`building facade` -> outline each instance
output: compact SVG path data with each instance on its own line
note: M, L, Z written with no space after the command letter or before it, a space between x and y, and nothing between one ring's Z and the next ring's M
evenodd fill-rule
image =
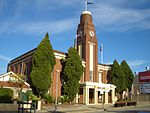
M135 74L134 83L133 82L132 93L132 100L137 101L140 103L149 103L150 101L150 69L145 68L147 69L146 70Z
M133 86L134 86L133 89L133 94L150 94L150 70L145 70L147 71L139 72L140 73L136 75L135 78Z
M82 61L82 64L84 68L84 72L81 78L80 83L80 88L79 92L76 97L76 102L88 105L89 104L97 104L104 103L106 104L115 102L115 88L116 88L113 84L109 84L109 76L108 71L112 70L111 69L111 65L98 64L98 42L97 40L95 28L92 20L92 16L91 12L87 11L83 11L80 17L80 22L77 29L76 48ZM34 49L30 51L11 61L8 65L8 71L12 71L15 73L20 73L26 75L27 81L30 82L30 75L32 63L32 59L33 55L36 50L37 49ZM57 94L58 98L61 94L61 85L62 87L60 74L62 66L61 63L61 59L64 58L65 60L65 53L55 50L53 50L56 60L56 64L53 71L52 75L52 79L53 81L49 92L50 92L51 95L56 96L56 92Z

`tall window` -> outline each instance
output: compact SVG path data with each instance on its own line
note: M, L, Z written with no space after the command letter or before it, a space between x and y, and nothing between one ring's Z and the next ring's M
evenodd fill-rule
M94 61L93 54L94 56L93 48L94 50L94 45L92 44L90 44L90 48L89 55L90 56L89 59L89 67L90 73L89 71L90 76L89 74L90 78L90 81L93 82L93 72L94 68L93 70L94 66L93 68Z
M22 64L20 64L19 67L19 74L23 74L22 71Z
M102 83L102 79L101 81L102 76L101 78L102 74L100 72L99 75L99 83Z
M82 44L80 44L79 47L79 55L82 60Z
M93 71L90 71L90 81L93 82Z

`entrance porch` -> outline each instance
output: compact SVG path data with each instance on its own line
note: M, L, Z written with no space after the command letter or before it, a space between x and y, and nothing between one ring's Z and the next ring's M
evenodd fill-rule
M81 103L86 105L93 104L106 104L110 103L114 104L115 102L115 88L117 87L112 84L107 84L92 82L86 82L84 83L80 83L80 89L79 93L77 97L79 98L77 99L76 100L77 103Z

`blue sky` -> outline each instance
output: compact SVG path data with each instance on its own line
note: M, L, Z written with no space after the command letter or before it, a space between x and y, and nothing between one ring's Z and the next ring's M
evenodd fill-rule
M73 42L76 35L76 31L79 21L81 12L84 10L84 0L0 0L0 74L6 72L9 61L30 50L37 47L40 42L44 37L47 31L49 33L51 42L53 49L61 51L66 52L70 46L73 46ZM137 71L137 72L145 70L145 66L150 66L150 53L149 51L150 47L149 42L150 44L150 0L88 0L94 2L94 5L91 5L87 8L92 12L94 25L95 25L99 48L101 43L103 43L103 51L104 63L112 63L116 58L120 64L121 60L126 60L134 72ZM100 52L99 54L99 63L100 61Z

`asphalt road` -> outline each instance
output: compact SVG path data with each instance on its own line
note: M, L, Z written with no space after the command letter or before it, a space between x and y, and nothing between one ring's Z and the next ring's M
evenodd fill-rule
M85 112L88 113L150 113L150 105L142 105L144 106L130 107L126 107L113 109L109 108L105 110L107 111L102 110L98 111L94 110L96 111Z
M123 107L116 108L112 106L105 106L106 112L103 107L104 106L96 105L91 105L85 106L87 105L82 105L76 104L78 105L68 105L62 106L64 105L58 106L58 110L57 112L53 111L55 110L54 106L45 106L42 110L35 112L38 113L150 113L150 104L145 104L145 105L143 104L135 106L137 107L133 106ZM0 113L17 113L17 105L11 104L1 104L0 107ZM30 112L25 112L28 113Z

